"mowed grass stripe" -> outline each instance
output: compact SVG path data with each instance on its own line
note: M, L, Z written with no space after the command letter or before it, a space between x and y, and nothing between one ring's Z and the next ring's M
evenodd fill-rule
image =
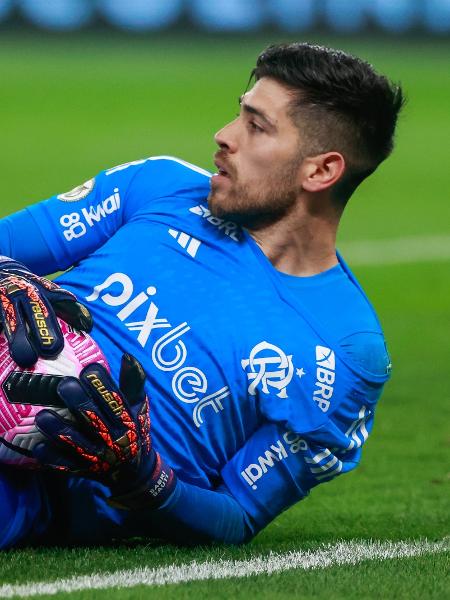
M450 260L450 235L425 235L393 239L344 242L337 246L347 261L353 266L399 264Z
M112 588L129 588L141 585L148 586L159 586L197 581L213 580L275 574L296 569L307 570L346 565L354 565L364 561L400 559L450 551L450 538L445 538L437 542L430 542L426 540L391 542L363 541L354 541L323 545L316 550L281 553L271 553L266 556L256 556L247 560L224 560L200 562L195 561L185 564L151 568L146 567L119 571L107 574L95 574L56 580L51 582L40 582L17 585L7 584L0 586L0 598L27 597L90 590L96 590Z

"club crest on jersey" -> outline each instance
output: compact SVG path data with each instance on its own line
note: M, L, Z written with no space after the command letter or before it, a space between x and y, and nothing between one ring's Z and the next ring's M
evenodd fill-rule
M242 368L247 371L247 376L250 382L248 389L249 395L256 395L257 388L261 385L261 391L266 394L272 393L270 388L277 390L276 395L281 398L287 398L287 387L291 381L294 373L294 366L292 360L292 355L287 355L278 347L265 341L258 343L251 351L249 358L241 360Z
M85 198L91 193L94 188L95 184L95 178L93 178L76 187L70 191L66 193L60 194L56 197L60 200L66 202L75 202Z

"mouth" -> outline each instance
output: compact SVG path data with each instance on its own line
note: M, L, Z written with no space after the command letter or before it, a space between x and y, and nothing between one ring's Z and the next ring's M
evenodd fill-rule
M227 167L222 159L216 157L214 161L214 163L217 169L217 173L215 176L230 178L230 174L228 169L227 168Z

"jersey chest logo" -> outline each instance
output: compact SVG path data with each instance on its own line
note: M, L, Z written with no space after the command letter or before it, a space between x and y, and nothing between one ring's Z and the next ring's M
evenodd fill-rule
M142 348L151 347L151 361L158 370L172 373L171 386L173 394L179 401L192 406L192 420L199 429L203 424L205 410L209 417L212 410L216 415L225 409L223 402L232 394L226 385L211 393L206 374L200 369L193 366L186 366L189 358L189 346L181 338L190 331L190 327L186 321L174 327L166 318L159 316L159 308L153 300L158 288L149 285L144 292L135 293L133 281L124 273L116 272L107 277L102 283L94 287L93 292L84 299L89 302L101 301L109 306L118 308L116 317L130 332L137 332L137 341ZM169 330L154 340L150 333L157 329ZM140 319L135 318L137 313L141 315Z
M277 390L276 395L281 398L287 398L287 387L291 381L294 373L294 366L292 360L292 355L286 355L285 352L273 344L263 341L254 346L250 353L249 358L241 361L242 368L246 370L248 379L251 382L248 388L248 394L255 395L259 385L263 393L268 395L271 391L270 388Z

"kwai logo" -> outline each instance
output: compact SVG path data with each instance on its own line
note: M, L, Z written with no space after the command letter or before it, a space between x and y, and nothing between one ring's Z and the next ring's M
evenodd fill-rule
M157 288L149 285L146 290L135 294L133 282L129 276L120 272L109 275L101 284L94 287L93 292L84 299L89 302L100 300L109 306L120 308L116 314L118 319L122 322L129 331L138 332L137 340L140 345L145 348L153 331L157 329L169 329L152 344L151 357L154 364L160 371L174 372L172 380L172 389L176 397L184 403L193 404L193 420L196 426L200 427L204 422L202 414L206 407L211 407L216 414L224 409L222 401L231 394L227 385L215 392L207 394L208 386L208 381L205 374L199 368L184 365L188 356L188 348L181 338L190 331L190 326L185 322L173 327L167 319L159 316L159 308L152 299L157 293ZM136 320L131 316L138 310L145 313L144 319ZM116 293L111 293L111 287Z
M247 466L240 474L246 482L253 490L257 489L256 482L272 468L278 463L288 458L289 454L295 454L307 447L305 442L295 433L288 431L281 437L284 439L279 439L270 446L264 453L257 457L255 461Z
M226 235L235 241L239 241L240 237L240 230L237 224L231 221L227 221L224 219L211 215L211 211L206 207L201 204L200 205L193 207L189 209L192 213L197 215L205 219L214 226L216 227Z
M294 372L294 366L292 360L292 355L287 355L278 347L265 341L254 346L248 359L241 360L242 369L249 370L246 375L251 382L248 388L249 395L256 395L256 391L259 385L261 385L261 391L266 394L270 393L270 388L274 388L278 391L276 395L281 398L288 398L286 389L292 379Z
M330 406L330 400L333 394L334 390L333 384L335 383L335 353L329 348L322 346L316 346L316 365L317 363L315 389L313 393L313 398L323 412L327 412Z
M82 208L81 212L74 212L63 215L60 219L60 225L64 228L63 233L67 241L79 238L86 234L87 227L91 228L97 223L108 216L119 210L121 201L119 189L115 187L114 193L96 205L92 205L87 208Z

